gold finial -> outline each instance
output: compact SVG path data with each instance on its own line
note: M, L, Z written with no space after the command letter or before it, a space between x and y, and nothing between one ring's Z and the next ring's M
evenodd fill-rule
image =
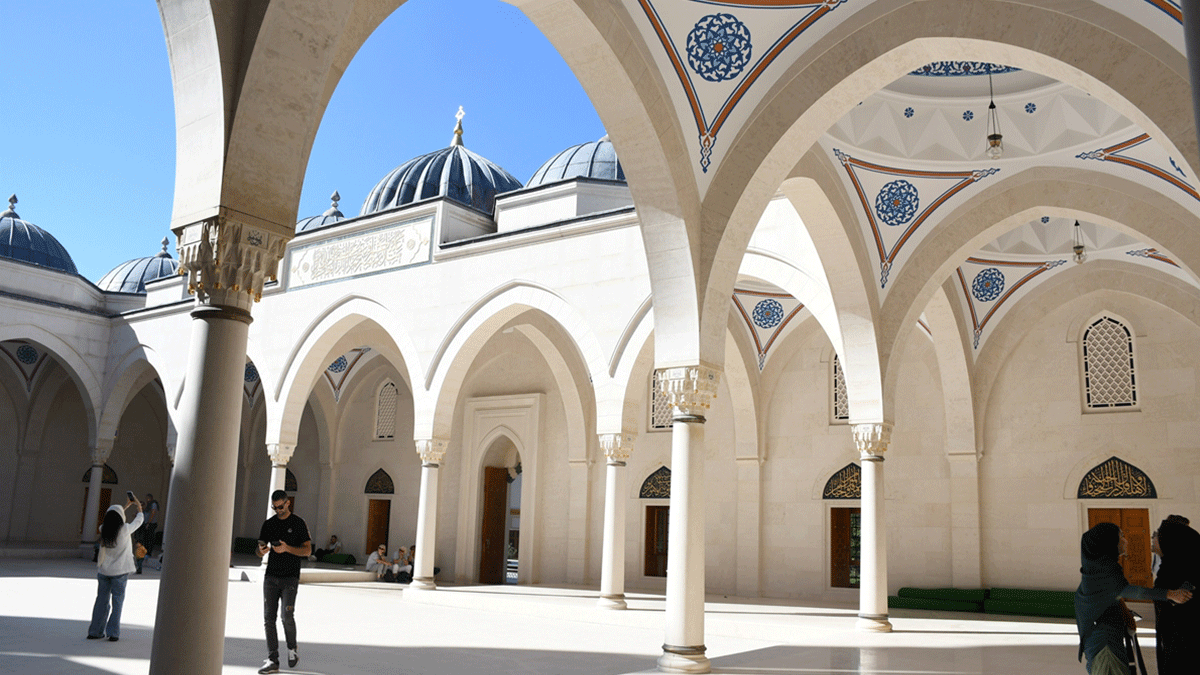
M460 105L455 116L457 121L454 131L454 135L451 141L451 146L463 146L462 136L463 134L462 119L465 115L465 113L462 106Z

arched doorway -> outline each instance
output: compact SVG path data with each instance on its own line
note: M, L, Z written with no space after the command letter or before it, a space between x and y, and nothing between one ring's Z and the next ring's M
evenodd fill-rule
M482 470L482 485L483 493L480 509L480 549L478 577L480 583L489 584L516 583L520 566L520 527L522 472L520 453L511 439L502 434L494 440L484 454Z

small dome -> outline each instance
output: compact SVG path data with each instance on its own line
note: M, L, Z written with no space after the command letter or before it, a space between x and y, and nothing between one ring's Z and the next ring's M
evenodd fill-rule
M445 197L486 213L493 213L496 195L521 188L523 184L510 173L483 157L465 148L462 144L461 106L459 118L450 147L435 151L408 161L393 170L374 187L363 204L360 215L366 215L434 197Z
M557 154L542 165L529 180L526 187L533 187L556 182L567 179L581 177L614 181L625 181L626 179L612 143L605 137L597 141L585 143L573 146Z
M338 203L341 198L339 192L335 191L331 196L331 207L321 214L303 219L297 222L296 229L297 234L309 231L317 230L344 220L345 218L344 214L338 210Z
M102 291L142 294L146 292L145 283L161 278L175 275L178 271L179 263L173 259L167 251L169 240L165 237L161 242L162 250L154 256L134 259L121 264L104 276L97 285Z
M31 223L21 220L14 208L18 200L13 194L9 199L9 208L0 214L0 257L6 257L77 275L77 269L68 252L51 234Z

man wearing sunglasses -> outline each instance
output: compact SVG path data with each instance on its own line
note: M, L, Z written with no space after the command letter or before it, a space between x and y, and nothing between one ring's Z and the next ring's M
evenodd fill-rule
M275 515L265 521L260 530L257 554L260 558L270 552L263 582L264 604L264 623L269 655L259 673L274 673L279 671L279 648L276 621L281 603L283 607L282 615L289 667L295 667L299 660L297 648L294 608L299 582L301 563L312 551L311 538L305 521L290 511L291 502L285 490L276 490L270 495Z

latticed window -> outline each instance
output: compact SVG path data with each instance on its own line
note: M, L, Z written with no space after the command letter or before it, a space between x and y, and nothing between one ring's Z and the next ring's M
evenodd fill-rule
M673 420L672 408L667 397L659 391L660 371L655 370L651 376L649 401L651 401L649 426L651 430L668 430L672 428Z
M390 439L394 437L396 425L396 417L398 394L396 387L393 383L387 383L379 391L377 403L377 418L375 435L377 439Z
M834 353L832 364L832 416L834 421L848 421L850 417L845 378L838 356Z
M1131 331L1117 319L1102 317L1088 327L1082 339L1083 351L1084 388L1086 405L1088 409L1127 408L1137 406L1133 337Z

